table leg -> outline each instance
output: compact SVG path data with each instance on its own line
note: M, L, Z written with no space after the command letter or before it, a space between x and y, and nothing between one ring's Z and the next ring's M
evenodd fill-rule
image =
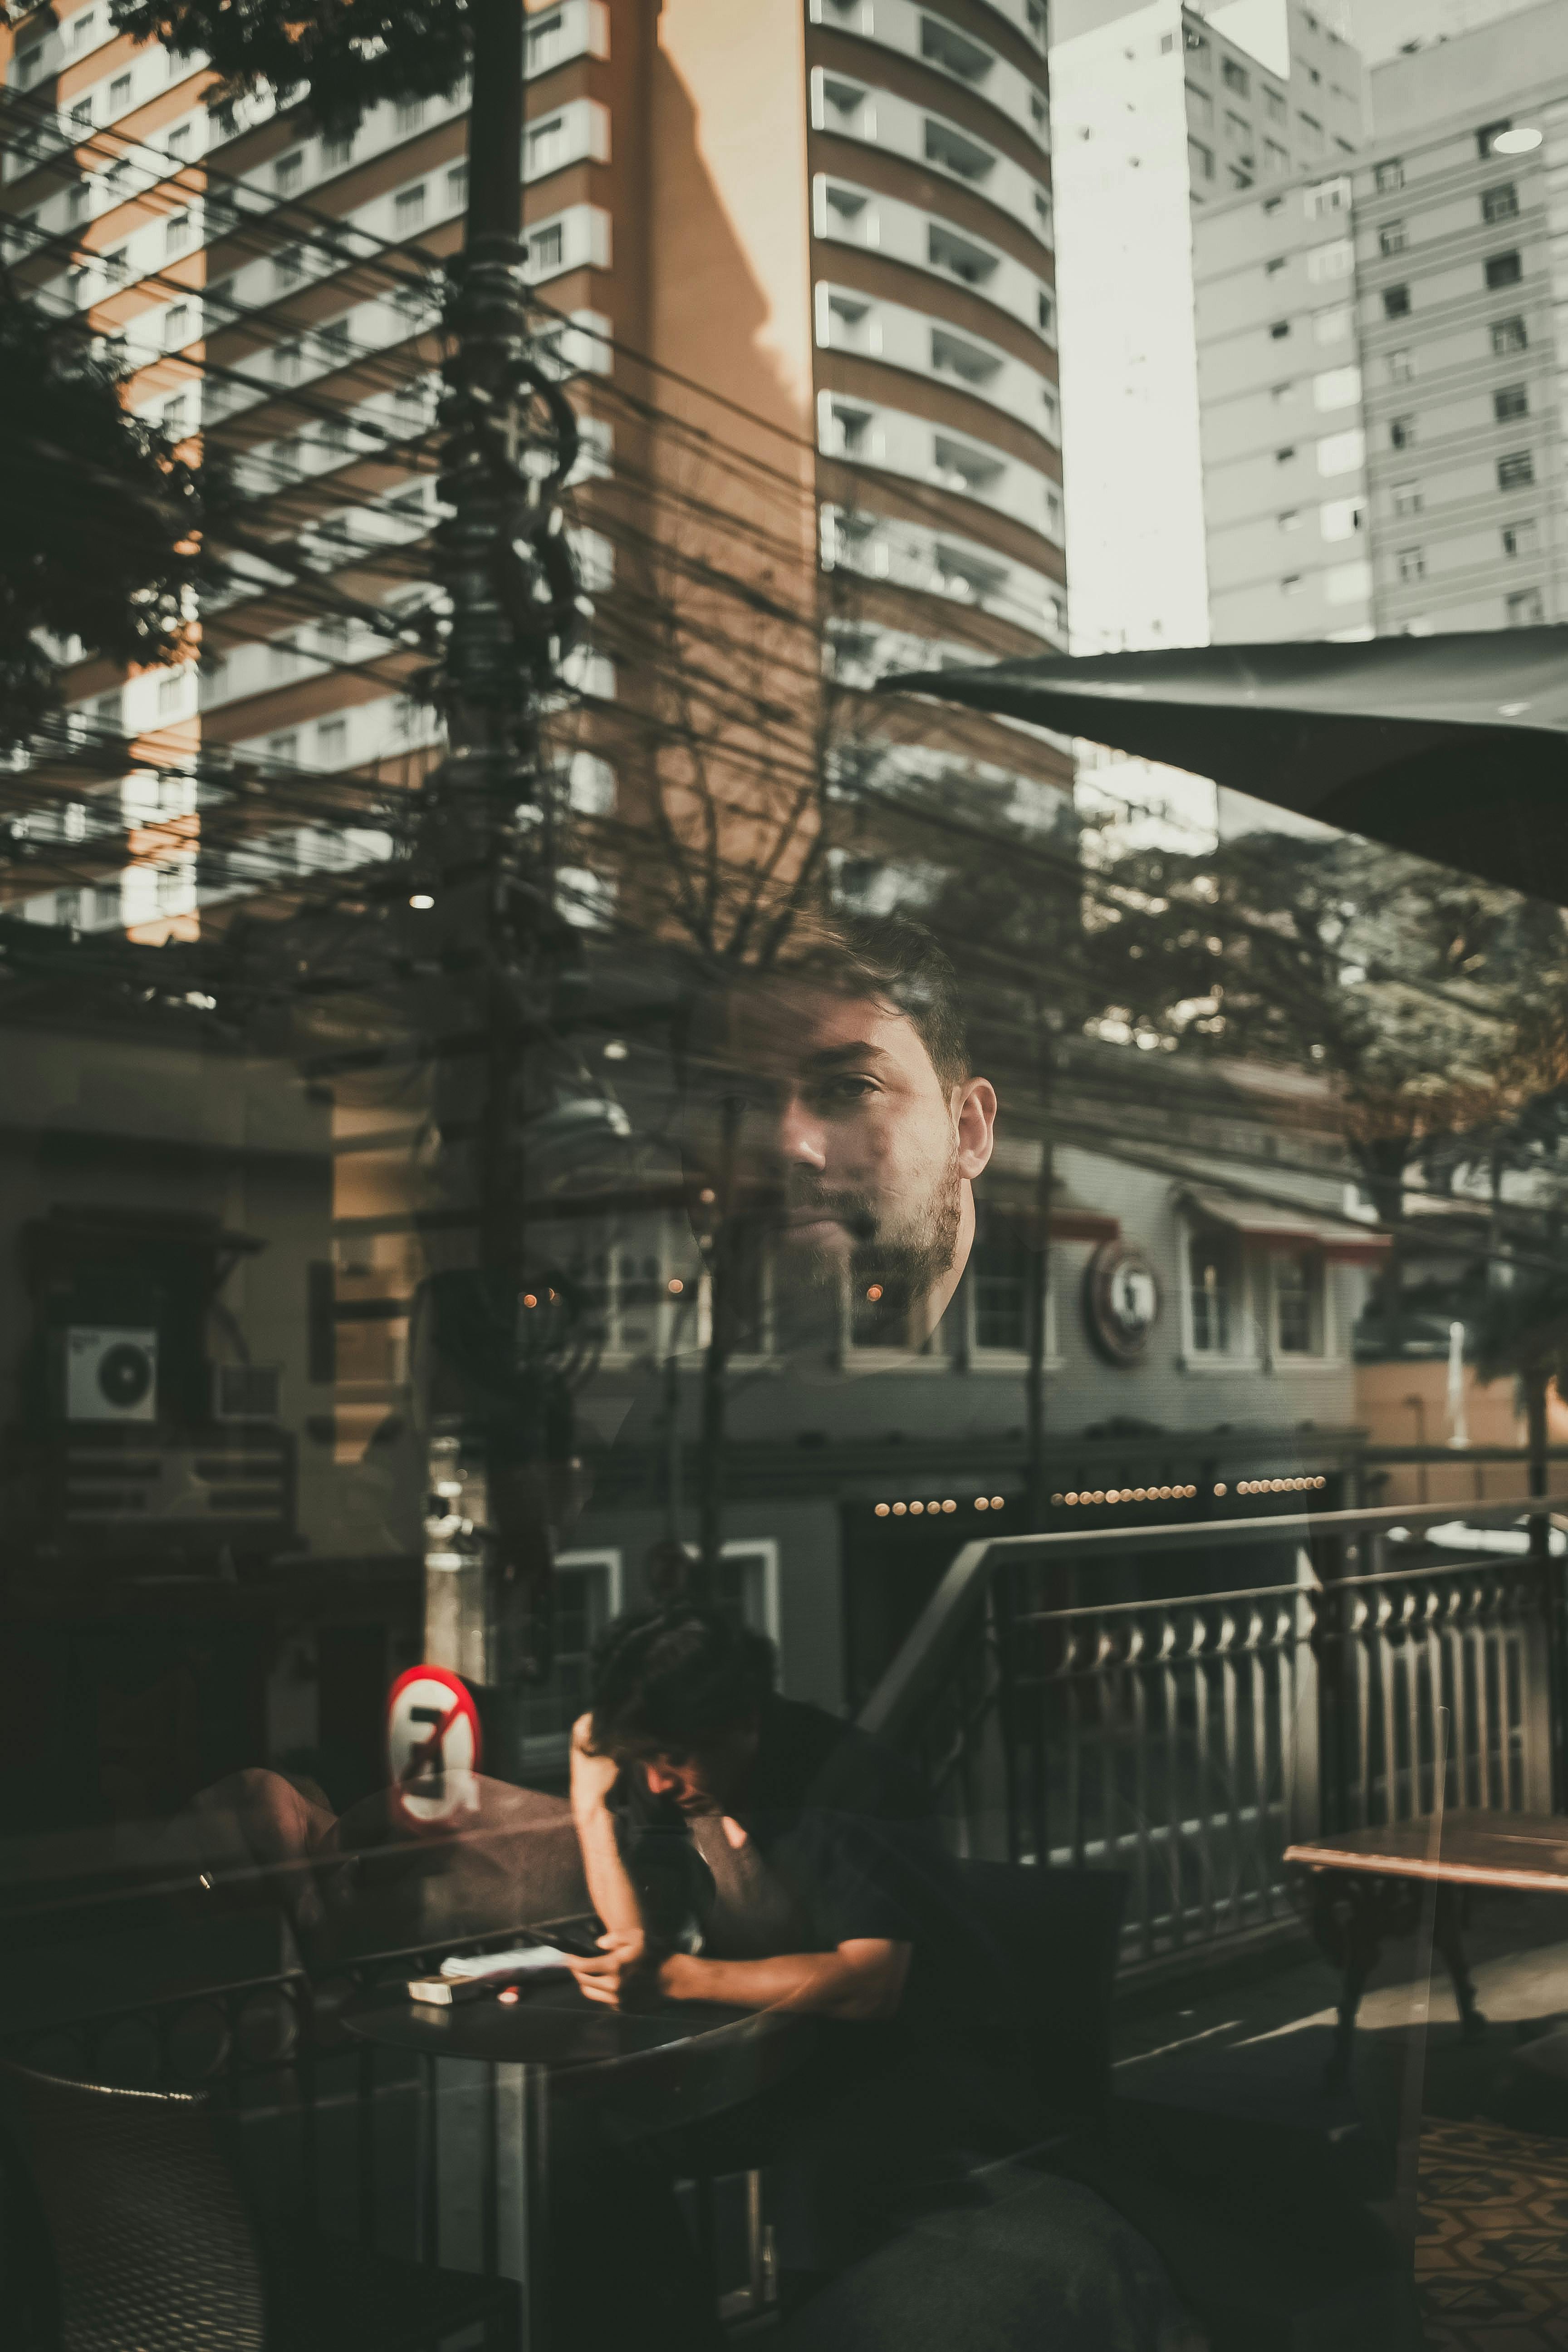
M1459 1889L1447 1885L1438 1886L1434 1937L1450 1973L1459 2013L1462 2037L1467 2042L1478 2041L1484 2035L1487 2021L1478 2007L1475 1986L1469 1977L1462 1937L1463 1897Z
M499 2063L495 2068L495 2160L500 2214L500 2269L521 2282L521 2327L519 2352L551 2352L549 2307L550 2170L550 2076L548 2068Z

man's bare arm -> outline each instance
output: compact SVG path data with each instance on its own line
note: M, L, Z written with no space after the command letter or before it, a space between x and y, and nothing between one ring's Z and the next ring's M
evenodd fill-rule
M607 1801L620 1771L614 1758L597 1756L587 1747L592 1717L584 1715L573 1727L569 1771L571 1805L590 1895L607 1932L606 1940L626 1946L627 1959L639 1958L646 1944L646 1929L636 1889L620 1853L616 1822Z
M875 2021L897 2013L912 1957L909 1944L865 1937L844 1942L831 1952L795 1954L737 1962L675 1953L659 1965L655 1981L665 1999L702 2000L752 2010L781 2008L851 2021ZM584 1995L605 2005L619 2006L624 1971L613 1951L602 1958L574 1961L573 1972Z

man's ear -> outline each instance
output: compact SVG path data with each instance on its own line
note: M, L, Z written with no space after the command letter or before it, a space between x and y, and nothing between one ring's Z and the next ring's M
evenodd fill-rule
M955 1126L960 1173L972 1182L983 1173L992 1157L998 1105L995 1090L987 1079L976 1076L954 1090Z

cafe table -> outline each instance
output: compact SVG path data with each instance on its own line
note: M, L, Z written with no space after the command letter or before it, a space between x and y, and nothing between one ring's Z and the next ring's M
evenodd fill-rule
M546 1978L521 1988L517 2001L505 2004L491 1994L444 2007L411 2001L397 1986L367 1994L343 2010L341 2023L360 2041L428 2061L427 2081L433 2096L437 2061L464 2060L486 2064L491 2126L487 2196L514 2200L511 2241L518 2250L522 2306L521 2352L562 2352L550 2343L547 2290L552 2112L563 2101L592 2103L598 2120L616 2137L630 2138L709 2117L739 2105L795 2069L812 2046L811 2021L793 2011L750 2012L696 2002L661 2002L622 2011L590 2002L564 1978Z
M1343 2080L1350 2068L1356 2014L1365 1984L1385 1938L1415 1931L1424 1888L1434 1891L1433 1937L1449 1969L1465 2040L1477 2040L1485 2031L1461 1939L1465 1900L1479 1890L1568 1894L1568 1818L1477 1809L1339 1833L1289 1844L1282 1858L1291 1873L1319 1948L1343 1974L1334 2046L1325 2074L1331 2083Z

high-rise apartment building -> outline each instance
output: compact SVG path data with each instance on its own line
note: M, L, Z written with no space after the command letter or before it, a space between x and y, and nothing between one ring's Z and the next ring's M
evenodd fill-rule
M645 756L652 639L642 604L655 539L766 572L804 613L831 573L840 683L852 693L887 667L1065 640L1063 534L1045 8L1034 0L756 0L742 12L710 0L641 5L564 0L528 9L528 122L520 199L531 278L551 320L546 343L586 423L574 518L579 559L598 610L593 646L574 658L572 802L583 815L629 814L624 774ZM373 107L353 135L330 137L268 96L213 107L207 71L116 34L100 0L23 27L8 63L12 127L1 200L20 278L125 359L132 404L227 456L268 538L306 580L257 580L204 613L202 669L124 679L84 663L67 680L79 730L125 740L133 778L111 788L129 852L27 908L41 919L190 932L205 908L254 884L264 860L201 850L190 761L220 747L274 781L273 863L314 872L379 854L380 837L293 822L289 810L325 776L414 782L438 749L436 719L406 693L418 652L368 625L365 608L419 604L437 521L438 265L459 247L466 194L467 96ZM1070 773L1061 751L1011 730L964 723L969 755L1059 785ZM585 906L613 882L578 877Z
M1204 10L1162 0L1141 5L1064 0L1053 25L1052 69L1062 310L1067 322L1063 422L1073 457L1068 506L1076 651L1204 642L1208 634L1194 299L1194 224L1226 197L1342 164L1363 136L1363 79L1359 58L1325 12L1293 0L1244 0Z
M1563 362L1552 287L1563 266L1553 201L1568 108L1568 11L1550 4L1385 62L1372 76L1375 136L1344 171L1241 194L1209 209L1195 226L1197 312L1207 558L1214 636L1232 640L1488 628L1559 619L1568 608L1558 386Z

